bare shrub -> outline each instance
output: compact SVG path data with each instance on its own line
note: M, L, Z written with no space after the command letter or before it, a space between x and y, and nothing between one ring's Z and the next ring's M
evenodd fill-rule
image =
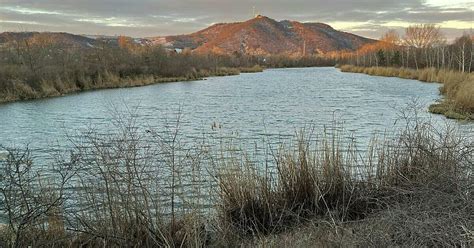
M429 215L426 220L436 218L429 211L446 211L456 215L457 221L469 230L474 223L472 218L463 216L464 211L457 211L457 204L425 205L424 200L435 202L434 192L459 201L472 207L472 197L465 198L465 194L472 195L473 146L472 141L458 137L452 128L440 133L428 123L415 123L405 130L394 141L385 140L373 143L366 156L362 156L351 144L345 149L336 132L324 137L320 143L315 143L305 136L299 136L297 149L282 149L275 157L276 168L262 170L263 166L246 163L231 168L238 171L220 177L220 205L221 221L227 223L242 235L275 234L315 218L324 218L336 227L354 221L364 221L380 214L392 218L391 211L402 211L396 218L404 214L411 215L413 204L424 204L416 213ZM429 225L419 230L418 234L425 244L440 245L464 245L468 242L462 229L445 229L435 225ZM387 243L401 245L410 244L413 240L408 237L394 237ZM446 232L446 236L432 239L431 235L439 231ZM397 222L398 225L391 228L400 228L404 225ZM381 230L390 235L392 230ZM428 224L423 222L412 227L423 225ZM438 223L449 220L441 218ZM402 229L393 232L401 234ZM408 234L405 229L403 235Z
M215 151L221 158L212 157L204 144L184 144L180 135L180 113L176 122L170 123L161 131L140 128L135 120L119 116L106 135L90 129L71 139L73 146L67 155L56 154L52 168L48 172L35 169L29 151L9 149L7 159L2 164L3 173L1 178L2 210L9 222L0 232L1 245L9 247L83 246L150 247L162 246L176 247L231 246L260 241L291 234L298 227L314 224L318 228L304 231L310 237L314 234L322 244L373 246L381 245L408 246L466 246L471 243L474 220L470 214L474 206L472 197L474 146L472 138L459 136L454 129L439 130L415 118L414 122L407 120L407 128L393 136L373 140L365 153L361 153L353 141L337 126L323 130L319 135L313 129L301 131L295 138L296 143L269 149L268 160L262 161L246 154L227 157L228 150Z

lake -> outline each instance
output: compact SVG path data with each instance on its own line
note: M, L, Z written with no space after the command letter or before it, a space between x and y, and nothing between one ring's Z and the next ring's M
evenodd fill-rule
M143 87L92 91L61 97L12 103L0 105L0 146L23 148L27 145L33 153L34 166L48 182L58 182L59 172L69 172L51 161L56 157L54 151L64 152L73 145L71 141L79 140L87 130L94 130L99 136L108 137L118 128L113 124L120 120L134 119L137 133L165 135L174 126L179 114L180 146L184 147L171 156L159 143L151 153L146 144L138 154L140 169L138 174L142 181L148 183L150 195L165 207L164 212L169 214L172 201L178 207L188 210L197 209L212 211L215 192L219 187L214 178L222 169L231 168L229 156L246 154L263 168L275 162L268 152L268 144L274 147L294 141L295 133L304 128L319 133L326 128L344 127L344 139L355 141L362 150L367 147L374 134L390 135L405 127L404 113L409 116L416 110L418 117L441 127L447 124L456 126L465 135L472 136L473 123L447 120L441 116L428 114L427 107L439 98L439 85L404 79L368 76L363 74L343 73L334 68L305 68L301 69L270 69L262 73L210 78L206 80L191 82L164 83ZM97 205L93 199L84 196L103 198L104 179L100 165L113 171L120 192L125 192L130 171L121 147L112 147L102 142L93 150L85 150L81 163L74 167L79 173L67 182L65 194L65 213L73 215L77 212L89 213L89 207ZM180 199L171 198L175 189L179 191ZM179 157L179 166L174 169L174 156ZM0 214L0 223L5 223L7 217ZM174 180L176 173L180 179L177 185ZM0 150L0 157L7 155ZM158 211L159 207L150 207ZM191 156L186 155L191 150Z
M405 125L400 119L402 111L416 101L420 118L430 118L436 123L444 123L446 118L427 113L427 106L440 98L438 89L440 85L396 78L378 77L361 74L343 73L334 68L300 68L296 69L270 69L260 73L235 76L210 78L206 80L189 82L165 83L142 87L132 88L100 90L53 98L12 103L0 105L0 146L20 146L28 145L36 157L43 157L56 145L68 147L67 135L92 127L106 134L111 128L111 123L119 115L133 115L137 122L139 133L150 129L158 130L175 121L178 112L182 114L180 131L186 141L193 142L197 139L231 137L252 144L264 138L268 140L280 141L293 136L300 128L312 126L318 129L331 125L335 121L340 122L363 146L374 133L390 130ZM464 131L472 133L472 124L467 123L459 125ZM460 122L450 121L456 125Z

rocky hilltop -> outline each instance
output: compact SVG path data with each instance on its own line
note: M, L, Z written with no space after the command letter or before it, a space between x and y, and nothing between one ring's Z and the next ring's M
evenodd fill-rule
M294 56L324 54L329 52L345 50L353 51L365 44L375 42L373 40L345 32L337 31L327 24L319 23L302 23L295 21L277 21L264 16L257 16L256 18L243 22L216 24L203 30L187 35L181 35L149 38L153 44L159 44L171 49L191 49L197 52L203 53L212 52L222 54L233 54L238 53L252 55L287 55Z

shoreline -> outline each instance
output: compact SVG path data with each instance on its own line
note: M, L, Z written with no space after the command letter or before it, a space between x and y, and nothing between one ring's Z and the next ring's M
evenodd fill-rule
M38 100L68 96L88 92L102 90L110 89L131 88L151 85L163 83L182 82L197 81L205 79L203 78L190 79L182 78L156 78L153 82L149 83L144 80L142 81L136 78L132 79L126 80L122 83L129 83L129 85L120 85L108 86L86 89L79 89L79 88L64 92L61 93L41 95L42 96L27 98L11 98L6 100L4 99L0 99L0 105L5 104L19 102L31 101Z
M470 121L474 120L474 112L466 111L457 106L461 105L457 101L456 95L449 92L451 88L459 88L459 85L464 84L474 83L474 74L443 70L439 70L434 68L426 68L417 70L406 68L384 67L365 67L349 65L344 65L340 66L335 66L342 72L366 74L371 76L394 77L404 79L416 80L421 82L430 83L438 83L443 85L440 89L440 94L444 97L438 102L436 102L430 105L428 109L430 113L435 114L444 115L447 119L464 120ZM448 99L451 94L453 99Z
M383 139L373 144L371 151L366 154L355 147L352 139L343 139L345 131L312 133L296 133L294 137L297 147L283 146L266 163L234 162L234 158L255 158L243 155L208 164L202 155L206 148L195 149L183 159L163 160L140 156L150 149L160 151L162 146L180 136L157 138L154 129L141 136L136 125L117 124L117 132L106 136L92 134L86 130L76 138L86 142L66 152L75 156L63 164L61 153L54 156L58 159L50 165L60 169L47 174L61 181L62 175L72 175L59 185L40 173L29 173L29 164L35 164L33 154L27 149L8 150L10 158L4 165L8 168L20 168L24 170L6 170L5 183L10 191L23 194L5 194L13 205L6 205L5 214L12 221L5 225L0 225L0 247L42 247L54 245L62 247L81 246L129 246L133 244L143 247L283 247L296 243L295 247L328 246L413 246L467 246L472 243L471 234L474 219L467 217L474 206L470 184L472 177L468 172L473 158L464 152L473 144L451 132L440 132L426 121L401 133L393 139ZM39 190L50 197L43 202L32 201L37 185L33 181L41 182ZM34 208L34 217L20 218L31 212L24 205L31 203ZM171 179L174 183L160 191L154 190ZM200 177L202 184L180 183ZM368 158L366 163L354 160L354 156ZM80 179L93 175L94 184ZM314 134L324 138L320 141L309 140ZM108 199L100 202L102 208L89 207L97 205L97 199ZM104 159L102 153L112 156L114 160ZM69 183L79 182L70 192ZM355 167L368 176L361 178ZM133 164L130 170L123 170L128 163ZM196 170L185 172L191 164ZM25 197L29 202L20 201L18 197ZM211 182L215 187L215 191L207 186ZM160 172L169 169L170 174ZM206 204L204 213L201 203ZM441 236L434 236L439 233L447 233ZM201 200L210 199L209 204ZM8 209L19 209L16 213ZM150 166L159 170L150 170Z
M60 97L92 91L108 89L130 88L153 85L163 83L184 82L188 82L205 80L206 78L217 77L233 76L250 73L258 73L263 72L266 68L258 66L247 68L244 67L240 68L229 68L225 67L219 68L215 71L198 71L196 76L170 77L159 77L151 75L145 75L129 78L116 78L115 80L100 86L82 89L78 87L68 89L63 92L59 92L58 90L52 90L45 92L37 93L39 92L29 92L30 96L25 97L18 94L14 95L8 95L8 93L4 95L0 94L0 105L10 103L27 101L51 98Z
M10 103L27 101L51 98L60 97L91 91L109 89L130 88L153 85L162 83L185 82L199 81L207 78L216 77L234 76L249 73L259 73L271 68L263 68L259 66L245 68L229 68L225 67L219 68L215 71L201 71L192 76L174 77L158 77L151 75L144 75L131 78L121 78L117 77L108 83L99 86L82 89L78 87L67 89L62 92L55 90L40 93L31 91L30 96L23 96L19 95L11 96L7 94L0 98L0 105ZM341 72L359 73L373 76L394 77L404 79L417 80L421 82L445 84L446 77L438 76L445 73L453 73L462 74L457 72L438 70L431 68L417 70L405 68L383 67L364 67L348 65L337 66L336 64L335 68L339 68ZM449 119L474 121L474 113L463 111L456 107L456 103L445 96L445 97L430 105L428 109L430 113L442 115ZM440 89L441 94L445 95L443 91L443 85ZM464 73L468 79L470 73Z

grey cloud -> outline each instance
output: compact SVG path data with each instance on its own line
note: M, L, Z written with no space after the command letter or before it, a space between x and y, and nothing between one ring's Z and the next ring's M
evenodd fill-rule
M452 8L448 11L442 8L426 6L423 0L404 0L394 1L372 0L335 0L331 1L323 0L295 0L291 1L275 0L164 0L48 0L2 0L0 7L0 31L14 30L21 26L33 30L64 31L78 33L124 34L134 36L146 36L187 33L196 31L213 23L238 21L251 18L252 6L256 6L259 12L276 19L286 19L306 21L333 22L337 21L352 22L368 22L374 25L370 29L379 30L383 29L380 25L387 22L394 21L439 23L445 21L455 20L462 21L473 21L473 11L468 8ZM355 33L364 34L362 27ZM379 37L368 33L369 37Z

